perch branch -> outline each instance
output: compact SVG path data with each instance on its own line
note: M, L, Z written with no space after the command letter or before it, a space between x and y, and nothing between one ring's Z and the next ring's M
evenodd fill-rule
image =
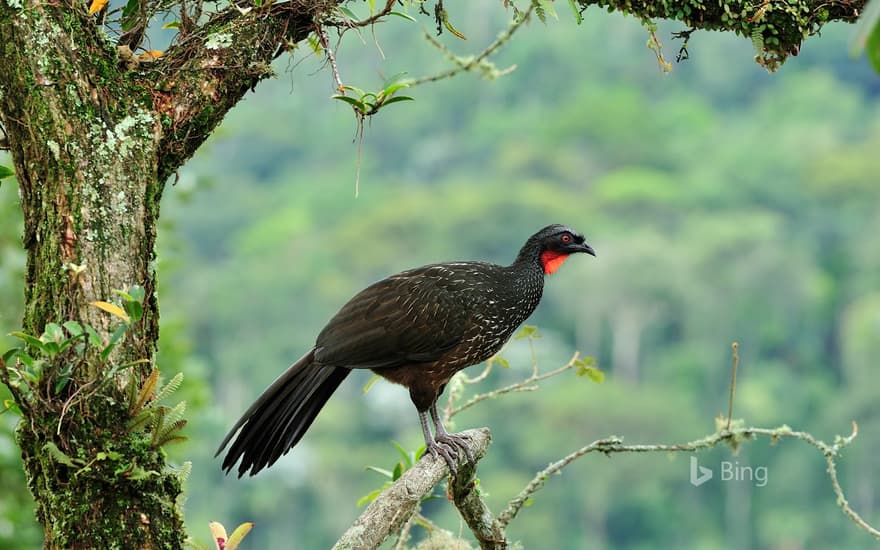
M444 460L426 454L416 465L409 469L387 489L368 505L361 515L333 546L334 550L376 548L392 534L400 530L416 510L419 504L449 472L448 467ZM478 460L486 454L491 438L489 429L483 428L463 432L474 456ZM456 477L458 481L454 485L465 487L473 483L470 477L474 472L473 468L461 467ZM462 499L467 500L467 496L463 490ZM471 523L464 511L465 520Z

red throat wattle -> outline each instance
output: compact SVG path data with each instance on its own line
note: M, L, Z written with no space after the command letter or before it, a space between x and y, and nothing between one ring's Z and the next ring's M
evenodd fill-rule
M543 265L544 273L548 275L553 274L564 262L567 258L568 254L548 250L541 253L541 260Z

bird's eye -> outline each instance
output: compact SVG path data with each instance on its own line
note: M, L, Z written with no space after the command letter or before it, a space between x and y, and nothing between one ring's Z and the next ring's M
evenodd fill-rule
M571 235L566 233L561 236L561 239L562 243L566 244L570 243L572 239Z

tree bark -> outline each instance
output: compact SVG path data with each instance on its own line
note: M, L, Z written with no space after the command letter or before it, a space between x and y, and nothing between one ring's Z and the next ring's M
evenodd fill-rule
M0 106L16 169L25 223L23 243L27 253L24 332L39 336L47 323L75 320L109 334L113 319L88 302L111 299L113 290L137 284L145 288L144 315L117 347L118 362L146 360L105 384L100 361L85 362L63 392L37 399L15 393L24 418L17 433L30 489L36 501L36 516L44 528L46 548L124 547L129 548L181 547L185 536L176 502L181 487L177 476L164 467L164 453L141 434L126 429L130 414L121 388L144 379L150 371L158 334L153 257L161 185L157 177L157 119L141 89L121 76L115 49L106 42L88 20L67 12L75 7L35 3L19 10L0 3L0 66L4 67L0 89ZM78 462L59 460L52 447ZM43 373L57 372L57 365L47 365ZM145 477L131 475L135 468L148 473ZM87 399L87 387L101 388Z
M163 449L141 430L128 427L134 413L125 393L139 390L151 374L158 336L158 314L153 266L157 218L164 181L198 148L236 102L260 80L271 75L270 63L283 43L302 39L310 29L314 10L304 5L273 7L249 17L234 10L215 15L172 48L161 67L126 60L87 14L85 2L0 1L0 118L6 130L18 181L25 224L23 244L27 252L24 332L39 337L48 323L73 320L97 328L106 343L118 320L89 302L113 300L113 292L138 285L144 288L143 316L129 328L113 353L114 365L130 364L126 369L112 369L94 354L79 364L63 390L53 389L62 366L60 357L46 358L36 392L17 391L5 364L0 363L0 379L12 388L23 418L17 433L29 486L36 502L36 515L45 532L45 548L182 548L186 537L177 500L181 492L179 476L166 467ZM218 33L226 34L218 47L207 38Z
M418 509L420 503L449 472L448 466L443 459L428 455L421 459L370 503L364 511L334 545L333 550L364 550L377 548L391 535L400 531ZM451 489L454 503L474 534L482 548L500 549L508 546L503 530L497 523L473 486L477 462L462 466L454 477ZM492 437L487 427L463 432L476 461L480 460L486 453Z

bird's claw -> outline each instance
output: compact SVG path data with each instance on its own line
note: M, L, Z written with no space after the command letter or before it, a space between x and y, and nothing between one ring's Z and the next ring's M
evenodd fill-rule
M463 451L469 462L474 462L475 458L471 449L468 443L469 437L457 434L441 433L435 438L438 443L442 443L455 449ZM457 450L455 454L459 454Z
M437 436L434 441L426 446L431 455L437 458L443 458L453 475L457 472L462 452L466 457L468 462L473 462L474 458L473 453L467 443L467 437L455 434L444 433Z

